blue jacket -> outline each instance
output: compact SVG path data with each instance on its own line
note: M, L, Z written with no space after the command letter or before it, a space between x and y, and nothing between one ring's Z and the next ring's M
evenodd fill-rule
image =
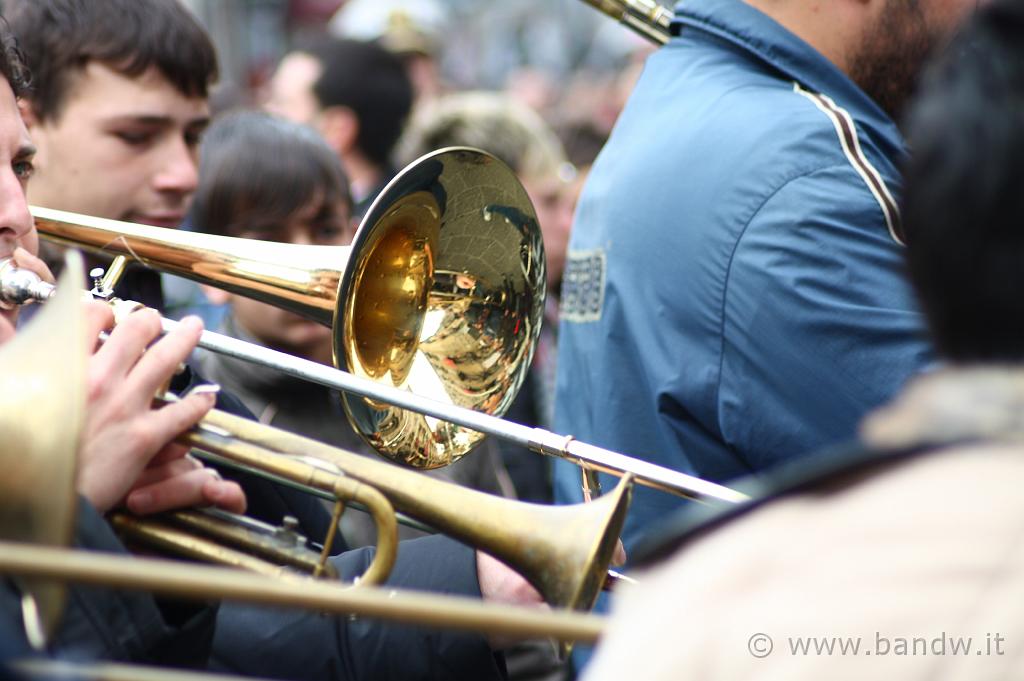
M576 215L562 297L556 413L556 431L708 479L727 482L853 435L860 416L894 395L909 376L930 360L930 348L904 274L896 201L905 146L893 121L830 61L773 20L739 0L686 0L677 7L674 28L682 34L649 58L644 73L590 175ZM665 493L639 490L623 535L628 549L651 522L681 503ZM563 502L580 500L578 468L558 461L555 496Z

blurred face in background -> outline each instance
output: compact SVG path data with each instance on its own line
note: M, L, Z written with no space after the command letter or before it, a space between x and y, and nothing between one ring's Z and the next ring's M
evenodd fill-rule
M245 331L265 346L326 364L332 364L332 333L330 328L268 304L208 287L204 287L208 297L216 304L230 303L235 322ZM262 227L255 223L253 228L231 236L286 243L319 246L342 246L351 242L350 210L346 202L340 201L328 206L321 196L316 196L294 213L282 227L277 225Z
M308 125L313 123L319 109L319 104L313 89L322 71L319 61L310 54L294 51L283 58L270 82L264 107L268 112L294 122Z
M521 175L520 180L527 192L536 212L542 234L547 264L547 289L557 295L560 289L576 198L568 191L569 185L557 176L552 176L530 178Z

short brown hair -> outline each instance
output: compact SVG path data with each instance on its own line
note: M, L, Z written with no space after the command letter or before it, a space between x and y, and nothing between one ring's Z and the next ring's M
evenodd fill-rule
M74 75L92 61L97 61L129 77L138 76L153 66L181 93L190 97L207 97L210 85L216 80L218 72L215 50L207 34L190 11L177 0L5 0L3 13L24 54L29 71L33 74L33 87L29 97L34 113L42 120L58 119Z
M16 97L22 97L26 95L30 87L30 75L25 63L24 57L12 32L6 21L0 18L0 73L7 81Z

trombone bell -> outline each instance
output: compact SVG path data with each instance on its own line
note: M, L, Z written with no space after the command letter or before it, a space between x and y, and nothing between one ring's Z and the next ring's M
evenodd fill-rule
M333 327L335 364L342 370L438 401L499 416L508 409L529 367L543 315L545 264L541 234L531 202L511 168L487 153L467 148L450 148L426 155L400 172L376 199L360 226L351 247L308 246L273 243L145 226L32 207L38 231L48 240L113 256L123 255L147 266L264 302ZM480 432L360 396L342 395L348 417L360 436L384 456L419 468L438 468L458 460L484 437Z
M447 535L487 552L522 574L554 608L591 609L604 582L630 501L634 476L626 474L614 490L589 503L560 506L550 506L514 501L469 489L353 453L219 411L212 411L203 419L200 428L186 435L185 441L195 449L257 468L267 465L256 458L246 461L245 450L250 448L312 458L335 466L353 481L378 489L396 510L424 522ZM232 433L231 439L209 436L214 432Z

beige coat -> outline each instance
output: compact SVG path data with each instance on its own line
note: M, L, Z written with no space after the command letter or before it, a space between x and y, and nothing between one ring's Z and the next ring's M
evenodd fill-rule
M872 415L864 424L863 439L878 445L900 446L922 441L953 442L968 436L982 441L939 449L927 456L893 462L871 476L846 479L834 489L787 495L690 542L663 564L638 577L639 583L617 598L610 629L583 678L587 681L661 680L842 681L848 680L957 681L1024 679L1024 442L1018 422L1024 422L1024 372L998 371L945 371L918 382L895 404Z

